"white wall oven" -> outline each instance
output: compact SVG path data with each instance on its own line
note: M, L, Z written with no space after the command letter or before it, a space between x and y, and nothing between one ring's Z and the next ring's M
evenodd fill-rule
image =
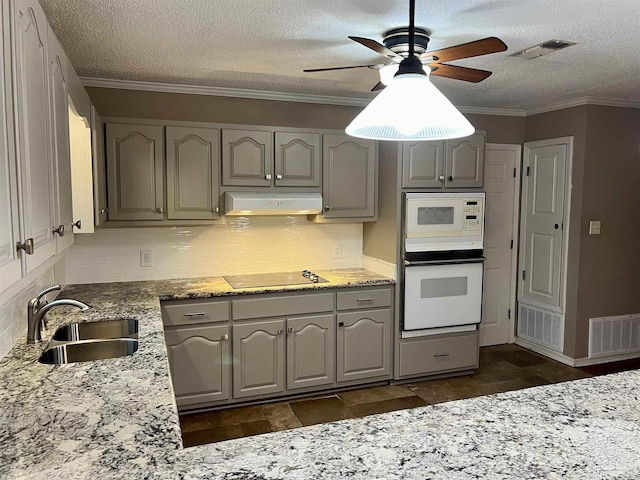
M406 193L405 198L404 234L404 252L402 338L460 331L475 330L481 321L483 277L484 193Z

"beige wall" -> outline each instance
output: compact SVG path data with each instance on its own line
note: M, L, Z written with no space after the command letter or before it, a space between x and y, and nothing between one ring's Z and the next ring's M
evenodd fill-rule
M588 356L588 336L589 318L636 313L640 313L640 256L637 252L640 241L640 226L637 221L640 215L640 109L595 106L590 105L526 117L525 140L530 141L573 135L574 143L567 280L567 294L564 354L574 359ZM589 220L601 220L603 232L598 236L588 236Z
M525 117L489 115L469 114L464 114L467 118L477 130L483 130L487 132L486 142L491 143L516 144L522 144L524 140L525 126Z

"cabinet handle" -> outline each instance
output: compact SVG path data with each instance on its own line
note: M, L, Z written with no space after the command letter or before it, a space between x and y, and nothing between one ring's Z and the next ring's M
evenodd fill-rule
M293 327L289 327L288 330L289 333L294 333L294 329Z
M99 209L98 212L99 215L104 215L108 213L108 209L106 208L101 208L103 209Z
M338 325L340 327L344 327L344 322L339 322Z
M448 181L454 181L454 177L452 176L448 176Z
M266 180L271 180L272 176L271 174L266 174L265 177Z
M206 312L194 312L192 313L185 313L184 316L187 317L202 317L206 315Z
M220 341L224 341L229 339L229 335L227 334L223 334L220 340Z
M62 236L63 238L65 229L64 225L60 225L56 228L53 228L52 231L54 234L58 234L61 238Z
M28 239L26 239L24 243L17 242L16 245L17 251L24 250L25 253L29 255L33 255L35 250L33 237Z
M283 175L279 174L277 174L276 177L276 179L280 180L283 179Z
M78 220L72 224L72 227L74 227L80 230L82 227L81 228L82 223L80 218L79 220Z
M164 213L164 211L163 207L157 207L156 209L157 213Z
M443 182L445 181L445 177L442 175L440 175L439 178L440 181Z
M281 335L283 332L283 330L282 329L278 329L277 334L277 335Z
M373 298L359 298L355 301L358 303L361 303L372 302L376 299Z
M439 358L440 357L447 357L451 354L447 353L437 353L433 354L433 357Z
M215 213L219 213L219 206L217 206L213 209Z
M324 210L328 212L328 210L329 212L331 207L327 205L324 207Z

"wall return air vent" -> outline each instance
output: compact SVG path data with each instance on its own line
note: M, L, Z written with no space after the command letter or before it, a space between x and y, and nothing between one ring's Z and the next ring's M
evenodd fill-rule
M571 46L577 43L568 41L552 39L525 49L520 50L508 56L530 59L536 58Z

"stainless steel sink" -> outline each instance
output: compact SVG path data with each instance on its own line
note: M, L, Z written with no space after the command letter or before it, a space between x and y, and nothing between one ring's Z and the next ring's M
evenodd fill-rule
M41 355L39 359L39 363L56 365L121 357L133 354L138 348L138 340L129 338L118 338L116 339L88 340L62 344L48 347Z
M72 341L98 339L138 338L138 320L134 319L117 319L115 320L109 320L92 322L74 323L60 327L56 330L52 338L56 341L63 341L65 342Z

